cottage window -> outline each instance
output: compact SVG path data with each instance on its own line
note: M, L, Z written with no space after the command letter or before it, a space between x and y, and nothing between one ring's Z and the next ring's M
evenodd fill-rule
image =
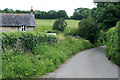
M11 27L11 30L15 30L15 27Z
M27 31L27 26L23 25L21 27L21 31Z

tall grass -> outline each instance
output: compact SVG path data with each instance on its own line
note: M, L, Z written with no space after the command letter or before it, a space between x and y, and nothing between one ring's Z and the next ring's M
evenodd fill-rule
M66 37L58 39L59 40L58 43L42 43L37 45L35 49L35 53L37 54L33 54L32 52L27 53L15 52L14 51L3 53L2 62L3 60L3 72L2 77L5 78L33 78L38 77L47 73L50 72L54 71L57 68L69 58L73 55L74 55L80 51L87 49L92 47L91 43L89 41L81 39L77 39L70 37Z

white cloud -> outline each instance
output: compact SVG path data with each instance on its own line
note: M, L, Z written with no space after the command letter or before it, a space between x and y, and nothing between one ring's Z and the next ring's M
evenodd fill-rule
M87 8L91 8L95 7L94 3L91 3L94 1L90 0L1 0L0 3L0 9L10 8L15 9L26 10L30 10L31 6L33 6L34 10L39 10L43 11L56 10L56 11L61 10L66 10L68 14L68 15L72 15L74 11L74 9L82 7Z

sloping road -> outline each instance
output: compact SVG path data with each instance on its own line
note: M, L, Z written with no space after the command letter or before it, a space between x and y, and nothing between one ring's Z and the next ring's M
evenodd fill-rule
M117 65L112 63L112 62L108 60L104 52L104 48L106 47L101 46L103 47L99 47L86 50L81 52L74 56L64 64L58 69L55 72L47 74L46 78L118 78L118 67Z

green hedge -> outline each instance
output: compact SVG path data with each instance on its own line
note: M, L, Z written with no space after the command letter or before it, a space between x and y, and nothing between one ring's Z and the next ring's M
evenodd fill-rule
M49 36L51 35L47 36L43 34L42 36L42 34L31 32L33 33L29 32L12 32L4 33L3 31L2 36L2 46L3 50L4 50L9 47L10 48L15 49L16 47L17 46L22 47L22 51L31 50L32 51L36 45L42 43L47 43L45 42L49 43L52 43L57 42L57 38L54 36Z
M111 60L120 66L120 33L119 35L120 27L120 22L118 22L116 26L116 27L110 29L107 33L107 40L106 47L105 51L108 58L109 59Z

